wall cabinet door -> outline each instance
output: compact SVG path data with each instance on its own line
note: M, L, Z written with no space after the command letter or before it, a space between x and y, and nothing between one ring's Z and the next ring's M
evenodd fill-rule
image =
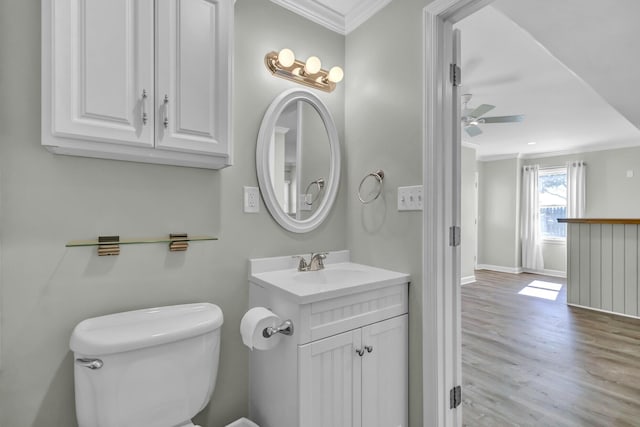
M225 0L157 0L157 46L156 50L157 80L156 92L158 120L156 126L158 148L208 154L227 153L230 128L230 79L231 67L229 38L231 29L233 1Z
M362 329L362 342L367 352L362 358L362 425L369 427L408 427L408 318L406 314L405 315L370 325Z
M154 75L153 57L154 51L153 0L114 0L110 1L82 0L54 1L42 7L51 8L50 21L45 23L51 26L51 37L46 38L51 47L50 55L43 56L44 65L50 72L51 95L42 101L50 103L51 115L50 132L54 135L72 138L93 139L112 143L144 147L154 147L153 105ZM147 111L147 120L142 118Z
M233 0L42 0L42 144L54 153L80 156L217 169L231 165L231 102L233 14Z
M355 353L355 349L360 348L362 330L358 329L299 346L299 369L298 376L300 395L300 419L299 426L310 427L358 427L362 426L360 416L361 358Z
M408 427L408 315L402 315L358 329L299 346L300 427Z

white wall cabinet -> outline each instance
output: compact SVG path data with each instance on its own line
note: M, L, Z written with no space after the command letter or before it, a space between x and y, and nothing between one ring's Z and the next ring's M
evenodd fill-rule
M358 283L358 290L336 287L329 292L324 286L310 287L324 290L318 294L308 293L303 280L299 286L289 287L283 282L278 286L279 278L285 277L288 270L262 274L261 260L252 261L250 280L250 307L266 306L283 319L291 319L294 325L294 335L282 336L278 345L269 351L254 350L251 354L250 395L250 417L262 427L406 427L408 423L408 275L377 269L374 275L380 282L373 284ZM307 275L315 273L296 273L293 269L293 275ZM315 277L324 277L322 271ZM283 258L284 264L290 260Z
M42 46L42 144L53 153L80 156L218 169L231 164L231 84L233 17L233 0L42 0L43 31Z

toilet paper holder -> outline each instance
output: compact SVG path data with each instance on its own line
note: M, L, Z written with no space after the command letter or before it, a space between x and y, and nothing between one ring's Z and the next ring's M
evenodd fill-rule
M289 336L293 335L294 329L293 322L290 320L285 320L283 323L276 327L269 326L263 330L263 338L269 338L274 335L278 333Z

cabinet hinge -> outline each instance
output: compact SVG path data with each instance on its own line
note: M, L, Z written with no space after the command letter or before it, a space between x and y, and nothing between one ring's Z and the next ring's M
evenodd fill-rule
M450 80L452 84L452 85L456 87L461 86L461 68L456 64L450 64Z
M449 246L451 246L456 247L460 245L461 234L461 230L459 226L451 226L449 229Z
M461 403L461 386L459 385L450 390L450 409L454 409L458 407Z

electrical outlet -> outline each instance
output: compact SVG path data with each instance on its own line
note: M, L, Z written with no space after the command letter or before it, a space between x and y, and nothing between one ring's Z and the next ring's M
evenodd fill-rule
M244 186L244 213L259 213L259 199L260 197L259 192L259 188L255 187Z
M398 196L398 211L419 211L423 210L423 185L413 186L399 187L397 192Z

